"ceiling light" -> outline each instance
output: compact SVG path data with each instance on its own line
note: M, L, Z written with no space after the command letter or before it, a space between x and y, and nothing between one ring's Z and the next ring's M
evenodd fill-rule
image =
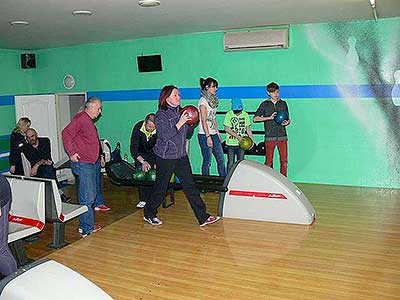
M370 0L371 8L372 8L373 16L376 22L378 21L378 18L376 8L376 0Z
M73 10L72 15L77 16L88 16L92 15L92 12L88 10L76 10L78 11L74 11Z
M10 25L22 26L26 26L30 24L29 22L21 20L17 20L19 21L12 21L11 20Z
M141 6L144 7L155 7L160 5L160 1L156 0L141 0L137 3Z

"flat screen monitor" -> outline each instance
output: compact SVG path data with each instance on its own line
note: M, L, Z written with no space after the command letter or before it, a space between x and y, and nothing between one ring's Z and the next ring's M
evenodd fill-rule
M139 72L151 72L162 71L161 55L148 55L144 56L139 56L137 57L138 69Z

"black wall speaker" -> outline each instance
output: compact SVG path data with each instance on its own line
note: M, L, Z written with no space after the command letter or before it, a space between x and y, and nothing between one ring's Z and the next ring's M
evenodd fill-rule
M36 59L35 54L25 53L20 55L21 59L21 65L22 69L27 69L36 68Z

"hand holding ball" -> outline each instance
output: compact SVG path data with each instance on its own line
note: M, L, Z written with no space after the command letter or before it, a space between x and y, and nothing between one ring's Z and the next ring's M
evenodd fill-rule
M186 123L187 124L192 125L197 123L199 119L199 114L198 110L195 106L191 105L186 105L188 106L183 107L181 111L181 116L185 111L189 119Z
M240 141L239 144L240 148L242 148L244 150L248 150L252 148L254 144L253 140L249 137L248 136L244 136Z
M279 125L281 125L283 121L285 121L289 119L289 115L288 115L287 111L283 110L282 111L278 111L275 116L274 119L275 122Z

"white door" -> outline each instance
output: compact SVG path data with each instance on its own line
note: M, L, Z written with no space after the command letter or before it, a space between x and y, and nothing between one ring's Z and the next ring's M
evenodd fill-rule
M51 142L51 151L53 161L56 162L60 159L59 152L59 144L57 130L55 95L53 94L47 94L43 95L38 95L16 96L15 99L16 121L21 117L27 117L32 121L31 127L35 129L40 137L48 137Z
M83 109L86 99L86 94L80 93L82 94L56 94L56 102L57 124L57 133L59 137L59 143L58 145L60 150L59 155L60 160L69 160L69 159L65 151L61 136L62 136L62 131L70 122L80 109Z

